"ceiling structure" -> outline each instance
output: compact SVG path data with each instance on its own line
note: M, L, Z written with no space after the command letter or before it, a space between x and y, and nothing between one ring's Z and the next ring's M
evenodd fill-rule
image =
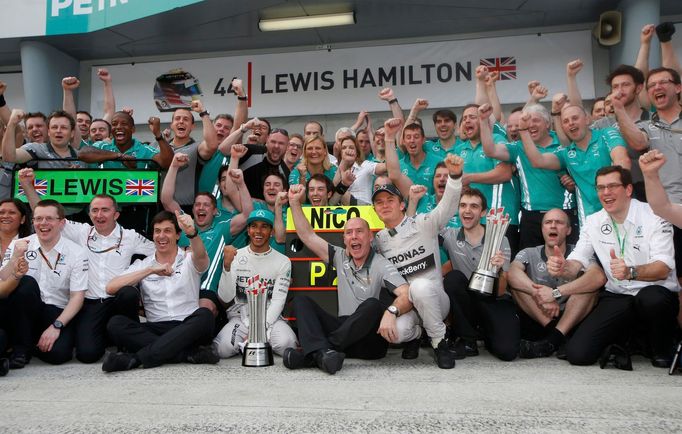
M20 44L22 40L37 40L45 42L81 61L96 61L100 59L121 59L178 54L264 50L280 50L286 47L323 47L411 38L436 38L451 35L484 33L515 30L536 31L546 27L579 26L589 27L595 23L600 13L617 8L618 0L360 0L349 1L327 0L241 0L204 0L203 2L91 33L48 37L0 39L0 66L20 65ZM278 32L261 32L258 28L258 19L327 13L354 10L357 24L348 26ZM661 16L682 16L682 0L661 0Z

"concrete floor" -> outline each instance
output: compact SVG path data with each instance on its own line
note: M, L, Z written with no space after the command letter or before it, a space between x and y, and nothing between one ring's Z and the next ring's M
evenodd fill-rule
M572 367L559 359L519 360L509 363L499 362L483 351L480 356L459 361L454 370L440 370L435 367L430 351L422 348L420 357L412 362L400 359L400 350L392 349L386 359L374 362L347 360L342 370L332 377L316 369L290 371L283 367L280 358L275 357L275 366L266 368L242 368L239 359L225 360L214 366L170 365L154 369L108 374L101 373L101 365L84 365L74 362L58 367L47 366L36 359L23 370L11 371L8 376L0 379L0 432L79 433L106 432L324 432L514 432L682 432L682 374L668 376L666 370L654 368L642 357L633 358L634 371L600 370L598 366Z

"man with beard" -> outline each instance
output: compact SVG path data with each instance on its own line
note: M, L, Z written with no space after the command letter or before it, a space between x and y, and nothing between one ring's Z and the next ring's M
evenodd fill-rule
M561 347L572 331L589 313L597 303L598 291L606 282L604 273L600 266L591 261L584 274L571 281L551 276L547 269L548 257L560 255L569 255L575 246L567 243L567 237L572 230L568 215L562 209L551 209L543 215L542 226L543 244L521 250L511 264L507 279L512 289L511 293L520 309L521 341L519 354L521 358L549 357Z
M492 112L490 106L484 105L479 108L479 115L481 119L481 141L485 154L489 157L516 165L521 187L521 218L519 230L520 234L519 249L538 245L542 243L541 221L545 212L553 208L570 209L572 204L572 195L565 189L560 180L562 175L561 171L534 168L525 154L523 144L519 142L493 143L492 133L487 120ZM531 139L534 146L542 153L553 153L561 146L558 138L551 130L551 120L550 113L539 103L525 106L525 112L531 115L527 127L527 134L521 134L521 140Z
M526 113L521 117L520 129L522 137L527 134L527 139L522 141L525 153L533 167L551 170L566 170L576 184L576 190L579 220L582 228L586 217L600 210L602 206L599 201L595 187L595 174L602 167L614 164L629 168L630 162L623 139L618 131L612 128L607 128L603 130L593 130L589 128L590 116L584 108L579 106L563 106L561 110L561 119L563 131L571 142L568 146L559 148L556 153L541 153L530 136L529 127L531 118L530 113Z

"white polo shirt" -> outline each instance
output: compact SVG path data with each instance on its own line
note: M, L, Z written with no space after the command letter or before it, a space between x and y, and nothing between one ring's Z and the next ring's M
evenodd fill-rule
M88 275L88 289L85 296L90 299L96 299L112 297L106 293L105 287L113 278L122 275L130 265L132 256L136 254L147 256L153 255L155 251L154 243L133 230L123 229L118 223L109 236L103 236L97 232L93 226L88 224L75 222L68 220L61 234L68 239L84 247L88 256L90 267Z
M70 296L70 292L87 291L89 265L87 255L83 248L62 236L55 246L48 252L41 248L36 233L24 239L29 241L28 249L25 255L29 268L27 274L35 279L39 285L42 301L46 304L53 305L63 309L68 303ZM6 260L11 257L16 241L13 241L7 250L5 256Z
M636 295L641 288L652 285L661 285L676 293L680 289L676 278L672 224L655 215L648 204L632 199L628 213L623 225L615 226L614 222L604 209L588 216L581 230L579 241L567 259L580 261L586 269L593 254L597 256L608 278L606 289L613 293L631 295ZM656 281L618 280L613 277L609 266L611 258L610 252L613 248L617 256L621 258L621 243L623 247L623 257L627 266L638 266L660 261L666 264L671 269L666 279Z
M194 265L191 251L187 253L179 247L173 267L174 273L170 276L161 276L154 274L149 275L140 282L141 294L147 320L151 322L172 321L181 321L198 309L198 305L201 276L207 269L197 270ZM126 270L126 274L149 267L157 263L154 254L142 260L137 260Z

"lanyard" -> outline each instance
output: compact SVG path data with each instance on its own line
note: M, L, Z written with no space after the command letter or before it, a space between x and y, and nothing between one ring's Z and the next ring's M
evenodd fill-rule
M619 232L618 226L615 221L611 218L612 224L613 222L614 229L620 249L620 257L623 258L624 256L624 252L626 241L627 236L627 232L624 232L624 235L622 241ZM623 223L623 228L625 227Z
M109 252L115 249L119 253L118 251L120 247L122 240L122 227L119 226L119 236L118 240L116 244L106 249L102 250L94 250L90 243L93 236L94 227L92 227L89 234L87 238L87 242L86 243L88 248L91 252L96 254Z
M61 258L61 253L58 253L54 266L52 265L40 247L39 246L38 250L40 254L44 261L47 265L54 273L59 275L60 274L56 271L56 267L59 262Z

